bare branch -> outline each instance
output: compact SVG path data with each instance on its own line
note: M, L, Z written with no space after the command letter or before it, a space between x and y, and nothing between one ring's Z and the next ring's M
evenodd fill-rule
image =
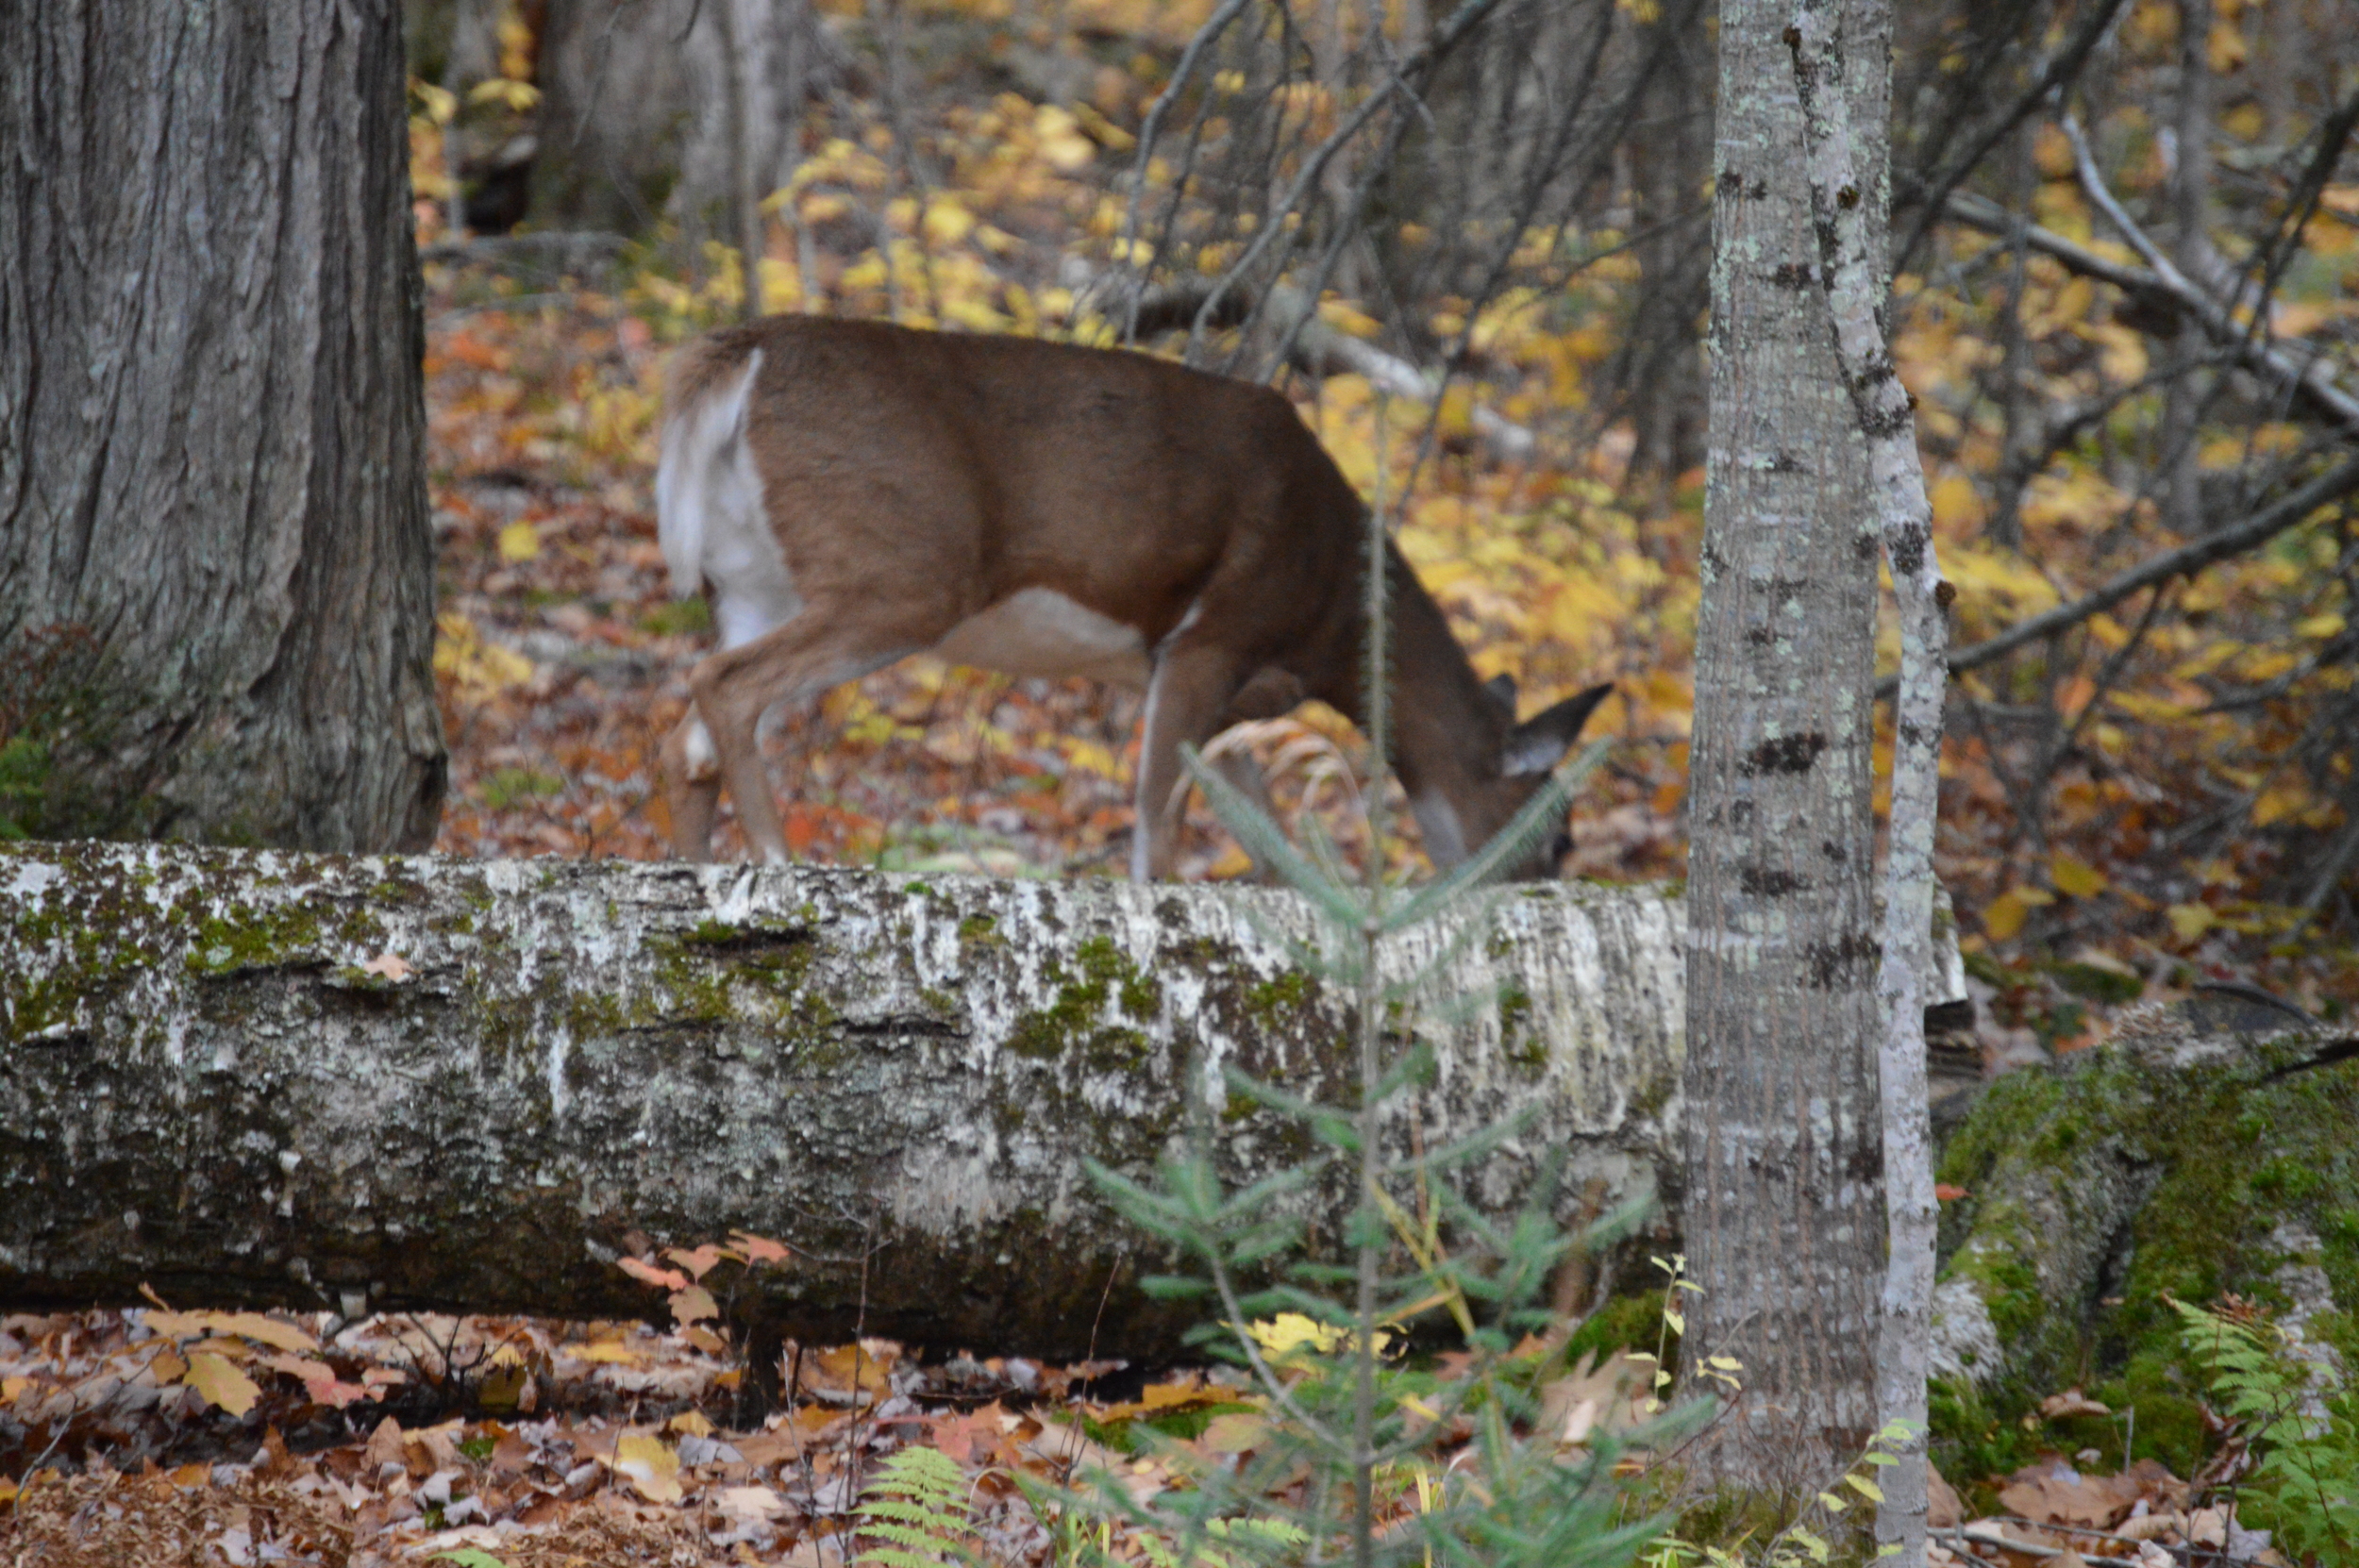
M2244 359L2250 366L2284 382L2290 390L2342 425L2347 434L2359 436L2359 401L2335 385L2326 362L2316 359L2300 366L2285 357L2257 320L2250 332L2236 322L2228 309L2208 291L2187 278L2132 218L2106 186L2077 119L2068 113L2063 119L2064 129L2072 145L2079 179L2086 194L2148 264L2162 288L2218 342L2251 342Z
M1993 661L2031 642L2061 632L2151 586L2175 576L2189 575L2254 547L2308 518L2314 511L2359 490L2359 459L2353 459L2319 476L2240 524L2156 557L2118 575L2083 598L2027 620L2002 634L1949 656L1949 668L1953 676ZM1880 694L1888 694L1889 682L1879 685Z

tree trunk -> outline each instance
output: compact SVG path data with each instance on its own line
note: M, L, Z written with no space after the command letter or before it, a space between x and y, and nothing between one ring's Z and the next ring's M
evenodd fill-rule
M1946 609L1955 591L1942 579L1911 398L1899 376L1882 320L1891 286L1885 242L1889 123L1852 121L1849 84L1862 73L1889 79L1892 0L1847 1L1817 0L1803 0L1788 40L1806 125L1810 195L1837 362L1868 452L1875 518L1893 582L1901 639L1878 987L1884 1029L1879 1062L1887 1247L1877 1357L1879 1442L1894 1463L1884 1466L1877 1518L1878 1550L1899 1568L1922 1568L1927 1559L1927 1369L1938 1224L1927 1098L1925 1011L1937 981L1932 927L1935 887L1933 861L1947 665Z
M1794 1493L1832 1480L1876 1426L1873 1353L1884 1246L1877 1067L1877 926L1871 881L1870 702L1878 545L1864 442L1832 351L1802 161L1803 135L1786 42L1790 4L1731 0L1721 9L1711 349L1711 418L1689 812L1692 826L1683 1236L1700 1294L1690 1309L1686 1354L1732 1355L1743 1362L1747 1395L1701 1463L1752 1489ZM1848 85L1853 124L1883 125L1889 109L1887 75L1862 68ZM1880 58L1886 41L1850 33L1848 50L1860 62ZM1885 242L1880 221L1870 245L1881 265ZM1863 193L1870 211L1882 212L1882 190Z
M1710 235L1698 221L1700 192L1710 174L1712 84L1700 41L1681 36L1667 42L1665 60L1646 93L1643 126L1630 141L1640 282L1625 373L1635 440L1631 470L1669 486L1703 460L1704 416L1700 335L1708 291ZM1651 23L1648 35L1671 27L1692 30L1690 15Z
M688 1245L745 1228L802 1249L769 1298L793 1332L843 1337L855 1326L939 1348L1171 1357L1196 1313L1126 1287L1176 1262L1117 1218L1083 1173L1085 1158L1140 1178L1206 1114L1232 1185L1302 1159L1298 1125L1225 1093L1218 1073L1231 1063L1307 1098L1340 1104L1355 1080L1340 997L1292 961L1279 937L1315 940L1307 905L1288 893L1094 881L1057 884L667 863L351 859L146 846L0 846L0 1297L10 1306L131 1302L142 1281L170 1298L614 1315L661 1306L611 1264L646 1237ZM1657 891L1549 886L1500 896L1491 930L1449 959L1418 1027L1436 1053L1416 1131L1435 1150L1509 1118L1530 1118L1473 1175L1469 1198L1503 1220L1552 1172L1558 1218L1575 1219L1584 1189L1643 1200L1674 1147L1680 1056L1679 906ZM1314 1250L1333 1255L1354 1192L1345 1174L1302 1199ZM1437 933L1400 943L1403 969L1439 956Z
M432 684L433 579L424 480L421 303L411 238L401 20L393 0L189 8L142 0L103 0L94 6L15 8L0 59L0 742L13 745L18 786L0 812L25 831L262 842L337 850L424 846L433 834L446 767Z
M2173 105L2175 158L2170 186L2173 260L2185 276L2212 289L2218 273L2209 243L2213 170L2210 144L2214 126L2209 43L2214 19L2212 0L2179 0L2178 85ZM2200 423L2212 378L2198 367L2214 346L2201 323L2189 313L2183 317L2177 335L2178 372L2167 385L2161 436L2166 520L2176 532L2190 538L2211 530L2202 493Z
M543 93L531 216L544 225L639 234L668 214L693 238L711 236L744 243L733 211L744 180L763 197L782 184L793 169L803 104L823 75L845 63L825 21L802 0L749 0L728 13L706 0L551 0L538 74Z

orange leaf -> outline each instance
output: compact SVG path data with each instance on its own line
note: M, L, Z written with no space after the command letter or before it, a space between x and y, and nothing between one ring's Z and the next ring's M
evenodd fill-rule
M678 1271L666 1269L636 1258L626 1257L618 1260L618 1264L625 1272L651 1286L672 1291L685 1290L691 1282L687 1276Z

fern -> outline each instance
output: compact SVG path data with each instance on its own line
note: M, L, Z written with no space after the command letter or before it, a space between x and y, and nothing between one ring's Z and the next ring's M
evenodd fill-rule
M2281 1545L2292 1553L2334 1562L2359 1561L2359 1395L2330 1364L2296 1355L2294 1336L2262 1319L2248 1320L2174 1301L2188 1351L2210 1370L2212 1396L2226 1414L2245 1425L2248 1444L2258 1457L2252 1476Z
M936 1449L912 1446L891 1456L863 1492L858 1511L861 1532L874 1542L856 1560L884 1568L939 1568L945 1562L970 1560L974 1556L965 1539L971 1523L967 1478L959 1465Z

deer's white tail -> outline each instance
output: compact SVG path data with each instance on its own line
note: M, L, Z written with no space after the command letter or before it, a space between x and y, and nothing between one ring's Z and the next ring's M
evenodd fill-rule
M724 647L749 642L790 618L800 604L764 506L763 485L747 435L749 403L763 354L756 348L732 365L700 343L674 372L672 406L664 422L656 488L660 540L675 596L687 597L710 586L715 620Z

